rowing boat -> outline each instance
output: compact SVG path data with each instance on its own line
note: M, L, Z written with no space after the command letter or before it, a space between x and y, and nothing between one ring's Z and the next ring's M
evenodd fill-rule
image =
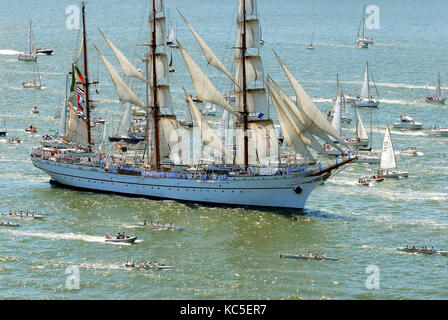
M286 254L280 254L280 258L300 259L311 260L324 260L337 261L341 260L340 258L322 257L315 257L305 256Z
M24 213L14 212L11 212L7 213L1 213L1 215L5 216L18 217L31 218L38 219L42 219L46 218L42 215L38 215L31 213Z
M152 265L148 267L142 266L138 266L126 265L126 264L124 265L128 268L141 269L154 269L161 270L170 269L174 268L174 266L170 266L162 265L156 267Z
M19 224L16 224L5 221L0 221L0 226L13 227L19 227Z
M124 239L112 238L105 238L106 243L107 242L118 243L134 243L137 238L136 236L134 237L129 237Z
M168 225L163 224L165 225L146 224L136 224L140 227L146 227L156 229L163 229L178 230L182 230L186 229L184 227Z
M436 250L432 251L431 249L426 250L420 249L413 249L415 250L404 248L397 248L397 250L402 251L409 253L413 253L430 254L435 254L448 255L448 251Z

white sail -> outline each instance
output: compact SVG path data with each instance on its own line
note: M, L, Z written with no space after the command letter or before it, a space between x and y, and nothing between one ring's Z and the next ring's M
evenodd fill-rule
M152 13L155 8L156 13L162 12L163 10L163 0L153 0L155 1L150 1L151 3L151 11ZM153 6L154 4L154 8Z
M130 103L124 103L123 106L119 124L119 126L118 130L121 135L127 135L130 127L130 121L131 107Z
M260 31L259 20L257 19L249 19L251 20L246 20L246 48L259 48L260 46ZM244 26L244 22L242 21L238 21L237 25L238 29L237 34L237 40L236 44L237 48L241 48L242 46L242 38Z
M435 100L439 99L441 96L441 86L440 77L440 73L438 73L438 75L437 79L435 92L434 97Z
M249 83L253 81L264 81L264 70L261 59L261 58L258 54L253 56L246 56L245 62L246 70L246 82ZM242 59L239 58L235 59L236 65L236 82L241 89L242 86L243 79L242 70L243 70L242 65Z
M65 100L61 107L60 113L60 117L59 122L57 135L60 137L64 136L66 133L66 128L67 110L66 102Z
M381 158L380 163L380 168L383 169L392 169L397 168L397 164L394 150L390 134L390 130L388 126L386 128L383 142Z
M108 38L102 31L98 28L99 31L106 41L109 46L113 52L119 63L123 73L125 76L132 77L145 81L146 81L146 79L140 72L126 57Z
M359 96L362 98L369 98L369 87L368 70L368 66L367 64L364 76L363 83Z
M280 125L284 138L285 144L296 152L300 154L309 160L314 162L315 160L310 152L307 147L307 145L312 145L308 138L305 137L299 128L300 124L293 120L294 119L288 111L281 98L269 82L267 82L268 87L273 105L277 114Z
M323 131L305 114L301 108L295 104L292 100L273 79L269 80L273 82L289 110L293 113L294 117L292 119L296 118L302 123L304 127L301 131L303 135L307 137L311 142L310 147L320 153L325 153L321 145L313 136L314 135L322 139L329 144L340 150L340 146L334 143L327 133Z
M69 117L67 130L66 134L64 138L67 141L75 143L82 146L88 146L88 136L87 121L83 117L79 117L77 112L76 112L74 107L69 104L68 108L69 112ZM72 93L75 94L75 92Z
M269 107L265 88L257 88L255 89L246 89L246 93L247 111L251 114L263 114L263 119L269 119ZM236 94L236 101L235 106L236 110L242 112L243 110L243 92L239 91Z
M174 26L172 23L168 39L168 41L172 43L176 42L176 35L174 27Z
M220 158L226 153L226 149L221 139L210 126L209 124L195 104L190 96L184 88L185 94L187 98L192 111L195 118L201 131L201 135L202 141L204 145L210 147L213 151L213 153L217 152L221 155L217 156Z
M185 136L184 131L179 125L176 119L173 115L162 115L159 119L159 128L160 154L161 158L168 158L174 163L180 163L182 158L183 146L183 141L182 137Z
M305 91L297 80L292 74L274 50L275 54L292 87L304 112L316 126L327 134L331 136L338 141L343 142L339 135L337 131L333 128L326 118Z
M189 23L182 13L178 10L179 13L189 28L193 35L196 39L208 63L212 65L225 74L228 78L234 82L235 82L234 78L212 51L205 42Z
M182 46L178 40L178 44L185 62L189 71L192 81L196 91L197 97L202 101L206 101L218 105L227 110L236 116L240 116L233 109L231 105L227 101L222 94L213 84L207 76L194 61L191 57Z
M342 103L341 98L339 92L338 92L335 103L334 102L333 109L334 113L333 114L333 118L331 123L334 128L339 135L340 137L341 133L341 129L342 113Z
M238 20L240 20L240 21L244 18L243 5L243 1L245 1L245 10L246 16L257 16L257 0L240 0L239 3L238 16Z
M185 103L185 123L188 125L193 125L193 119L190 107L189 108L189 104L186 100ZM227 112L226 109L225 112Z
M155 26L156 44L157 46L161 45L165 45L166 35L166 18L164 17L156 17L155 22ZM154 20L151 16L150 23L150 31L152 35L152 33L154 29ZM152 37L150 37L150 43L148 44L152 45Z
M172 103L169 85L167 84L159 84L157 87L157 104L160 110L160 113L165 115L169 114L173 114ZM149 92L150 101L152 101L152 97L153 91L151 88Z
M356 132L356 137L363 140L368 140L369 138L366 130L361 119L358 109L356 108L357 123Z
M146 106L125 82L118 73L116 69L110 63L101 53L97 47L95 46L96 49L108 71L113 82L115 89L120 100L123 101L128 102L137 106L144 108L146 108Z

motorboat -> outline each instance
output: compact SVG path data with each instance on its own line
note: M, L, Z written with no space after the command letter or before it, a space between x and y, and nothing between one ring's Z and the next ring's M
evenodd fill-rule
M401 129L405 129L414 130L422 129L423 125L423 123L418 122L414 121L411 117L404 115L402 116L400 116L400 120L398 122L394 122L393 124L393 128Z

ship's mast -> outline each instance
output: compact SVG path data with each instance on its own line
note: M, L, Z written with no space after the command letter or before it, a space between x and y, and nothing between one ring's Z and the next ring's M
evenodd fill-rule
M82 33L84 46L83 45L84 57L84 79L86 103L86 116L88 139L88 150L91 151L92 147L91 133L90 118L90 110L89 89L89 85L90 85L88 77L87 51L86 31L85 22L85 2L83 1L81 2L82 10L83 33L83 35Z
M243 0L243 22L242 45L241 51L242 57L242 75L243 107L243 112L242 110L243 118L244 145L244 165L246 170L249 164L248 155L248 139L249 141L248 133L249 135L248 128L248 116L247 105L246 70L246 50L247 52L246 43L246 11L245 0Z
M152 93L152 106L149 107L152 109L152 114L154 123L155 155L155 169L159 171L160 165L160 152L159 129L159 110L157 98L157 85L156 62L156 52L157 48L156 37L156 13L155 0L152 0L152 13L153 21L152 32L151 36L152 40L151 46L152 68L152 77L151 81ZM149 119L147 119L147 127L148 149L150 144L149 137ZM148 161L150 160L148 156ZM149 86L149 80L148 83Z

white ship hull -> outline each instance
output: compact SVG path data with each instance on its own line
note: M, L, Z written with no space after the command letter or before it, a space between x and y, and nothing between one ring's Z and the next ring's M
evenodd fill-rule
M158 198L228 205L266 207L303 209L309 196L316 186L320 184L329 176L329 172L314 176L307 172L297 172L285 175L230 177L225 180L202 180L167 178L161 178L146 176L109 173L102 168L79 164L72 164L31 157L33 164L48 174L55 182L67 186L95 191L117 193L135 196L144 196Z

